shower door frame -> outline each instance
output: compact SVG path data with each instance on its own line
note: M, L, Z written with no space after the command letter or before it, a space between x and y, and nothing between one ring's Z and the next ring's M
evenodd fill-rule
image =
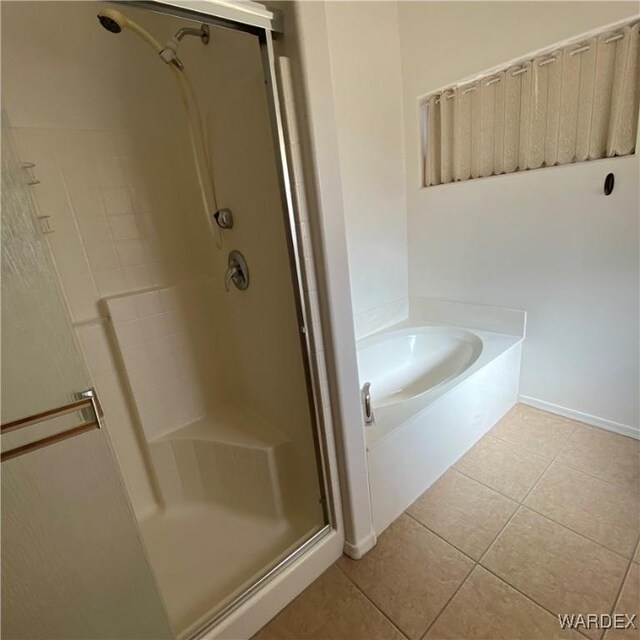
M179 17L187 20L203 22L214 26L247 33L256 36L259 42L265 83L280 194L280 200L284 215L289 258L307 392L325 525L293 550L279 559L252 584L190 634L191 639L203 637L258 592L274 578L337 528L336 497L332 489L329 440L327 436L323 405L318 381L319 373L314 361L309 329L310 313L305 302L302 249L296 226L296 219L291 186L292 182L280 106L272 32L281 32L278 14L271 19L261 14L255 14L245 9L224 6L216 13L216 4L205 2L182 3L178 0L112 0L116 4L128 5L161 14Z

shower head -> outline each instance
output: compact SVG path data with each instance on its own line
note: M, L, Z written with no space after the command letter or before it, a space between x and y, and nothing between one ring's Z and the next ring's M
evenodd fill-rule
M106 8L97 15L99 21L102 27L111 33L120 33L123 29L127 29L139 35L150 44L161 57L163 61L181 71L185 68L177 55L177 47L179 40L175 37L164 47L148 32L144 28L115 9ZM198 32L203 41L205 40L205 31L203 27L202 32ZM206 35L208 42L208 29ZM186 32L191 31L188 29L184 29Z
M122 29L118 23L113 19L103 15L98 15L98 18L102 26L108 31L112 33L120 33Z
M111 9L107 9L97 15L100 24L108 31L115 34L122 32L123 26L127 26L127 19L123 14Z
M162 51L163 47L153 36L137 23L115 9L109 8L104 8L97 16L101 26L111 33L120 33L122 30L127 29L135 33L147 42L158 54Z

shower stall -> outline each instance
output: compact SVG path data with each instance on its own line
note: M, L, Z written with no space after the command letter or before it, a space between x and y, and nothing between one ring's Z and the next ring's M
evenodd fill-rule
M317 308L306 229L293 205L270 29L259 4L254 13L211 5L206 13L154 2L2 2L2 183L2 619L6 638L132 638L197 637L215 626L337 526L327 467L327 399Z

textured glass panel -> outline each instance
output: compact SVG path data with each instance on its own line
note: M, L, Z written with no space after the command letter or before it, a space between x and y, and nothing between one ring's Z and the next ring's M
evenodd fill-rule
M74 393L90 387L89 377L73 336L73 331L56 272L45 237L41 230L27 181L31 171L22 166L15 150L6 116L3 111L2 122L2 353L2 423L8 422L64 404L74 399Z
M94 430L2 462L2 637L15 638L83 640L87 638L158 640L172 637L164 607L143 548L133 514L104 430ZM2 423L58 407L76 398L74 393L90 386L88 374L73 338L73 331L46 240L41 231L27 181L31 171L21 165L12 140L7 118L2 113ZM23 428L2 437L4 451L82 423L78 413Z

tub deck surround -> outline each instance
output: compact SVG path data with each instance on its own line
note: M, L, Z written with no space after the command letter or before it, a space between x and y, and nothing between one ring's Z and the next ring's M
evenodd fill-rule
M357 341L360 383L369 382L375 423L365 427L374 530L378 536L423 492L505 415L518 399L520 367L526 320L526 312L427 299L412 299L410 318Z

